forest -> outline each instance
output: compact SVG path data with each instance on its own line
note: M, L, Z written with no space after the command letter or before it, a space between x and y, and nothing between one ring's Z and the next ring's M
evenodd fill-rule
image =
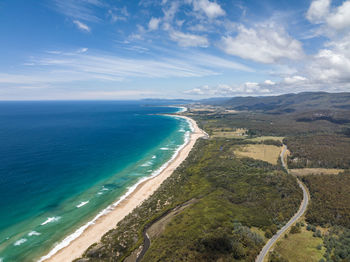
M283 140L291 152L291 154L288 160L288 164L289 168L331 168L350 169L350 138L343 135L331 134L315 134L311 135L289 137Z
M143 242L142 231L164 213L187 201L195 200L193 204L188 206L171 219L160 236L152 239L152 245L145 255L143 261L207 261L252 261L257 256L265 241L265 237L271 237L294 213L298 209L302 196L301 191L293 178L287 175L279 165L274 165L248 158L235 158L232 149L240 144L241 140L231 139L212 139L199 141L186 160L175 172L170 178L166 180L155 194L118 224L117 228L109 232L103 237L102 242L91 247L85 252L83 261L121 261L128 258Z
M313 175L302 177L302 180L309 189L312 200L307 213L306 218L309 223L326 227L338 225L346 227L350 229L350 205L349 207L350 199L350 172L347 171L338 175Z

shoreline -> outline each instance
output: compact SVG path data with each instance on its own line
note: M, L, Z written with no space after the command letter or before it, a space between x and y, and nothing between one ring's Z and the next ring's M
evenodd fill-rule
M157 172L152 176L143 179L133 186L117 201L102 211L92 220L68 236L57 245L46 255L40 258L39 261L51 262L70 261L80 257L88 247L97 242L99 242L103 235L112 229L116 227L117 223L130 213L145 200L153 194L159 187L187 157L198 138L206 136L206 133L199 128L194 120L186 116L176 115L167 115L173 117L179 117L187 120L191 127L191 131L189 139L177 150L171 159L160 168L159 173Z

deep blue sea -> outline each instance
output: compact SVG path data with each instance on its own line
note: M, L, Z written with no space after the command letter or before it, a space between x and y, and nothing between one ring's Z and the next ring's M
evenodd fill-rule
M85 102L79 101L57 102L0 102L0 261L37 261L66 237L85 225L108 206L120 198L128 189L142 178L153 175L169 160L188 137L190 129L188 122L183 119L155 114L177 112L178 108L143 106L142 102L92 101Z

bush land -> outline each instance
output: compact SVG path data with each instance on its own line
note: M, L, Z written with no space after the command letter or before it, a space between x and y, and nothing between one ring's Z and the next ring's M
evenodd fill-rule
M158 239L153 240L150 248L146 253L143 261L177 261L180 255L184 261L190 261L194 258L199 261L207 261L220 259L232 261L251 261L259 252L263 244L260 237L248 228L257 227L265 231L274 232L294 214L300 205L302 194L294 178L286 174L280 166L247 158L238 159L231 153L233 147L239 146L239 141L232 139L199 140L189 156L170 178L165 181L152 197L147 200L119 223L117 228L106 234L100 243L93 246L85 252L83 261L121 261L142 244L142 233L144 228L162 214L178 205L194 198L199 201L188 207L172 219ZM223 244L224 248L216 246L216 240Z

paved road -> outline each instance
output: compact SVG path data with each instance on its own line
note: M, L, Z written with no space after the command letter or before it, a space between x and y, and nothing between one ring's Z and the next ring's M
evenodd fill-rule
M280 229L265 245L256 259L256 262L263 262L268 253L271 248L281 236L285 232L304 214L307 208L307 206L309 202L309 198L307 190L303 184L301 183L299 179L297 179L297 181L303 192L303 200L297 213L289 220L287 224ZM284 145L280 156L282 164L286 169L288 173L288 170L284 162L284 155L287 149L287 145Z

